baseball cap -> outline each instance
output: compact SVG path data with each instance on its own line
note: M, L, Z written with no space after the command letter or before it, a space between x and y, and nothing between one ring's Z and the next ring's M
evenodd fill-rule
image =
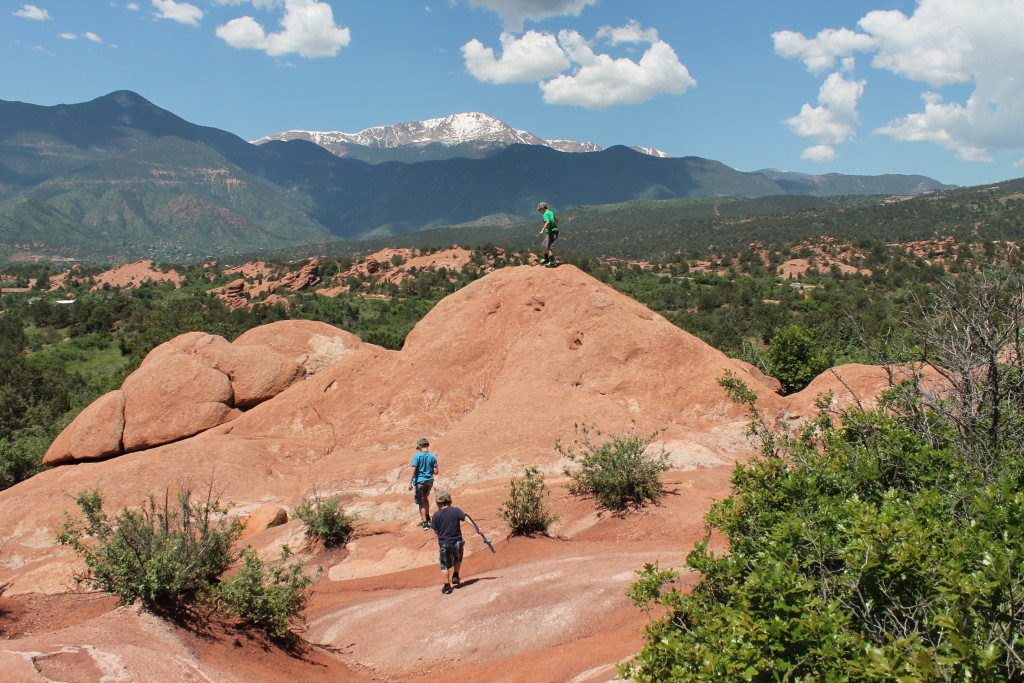
M446 490L439 490L436 495L436 502L441 503L451 503L451 494Z
M426 437L422 437L420 438L419 438L416 444L418 447L422 447L429 446L429 442L427 438Z

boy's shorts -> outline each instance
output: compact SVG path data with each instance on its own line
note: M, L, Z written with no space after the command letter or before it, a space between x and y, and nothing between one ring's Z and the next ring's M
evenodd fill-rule
M429 496L432 489L433 481L432 479L430 480L422 481L417 483L414 488L414 499L416 504L421 506L429 502Z
M439 562L442 570L447 570L463 560L464 541L460 540L453 543L448 543L439 545Z
M542 248L546 249L550 249L553 244L558 238L558 231L554 231L549 233L545 233L544 238L542 245Z

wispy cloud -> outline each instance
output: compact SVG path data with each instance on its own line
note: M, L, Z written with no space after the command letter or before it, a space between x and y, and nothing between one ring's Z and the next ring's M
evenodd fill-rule
M196 6L186 2L177 2L174 0L151 0L153 9L153 15L159 19L169 19L184 24L194 26L199 26L204 13L201 9Z
M15 16L40 21L51 20L52 18L48 11L31 4L24 4L22 8L12 13Z
M539 21L556 16L579 16L586 6L596 4L597 0L466 0L471 6L482 7L493 11L499 15L503 22L506 30L517 33L522 31L525 20Z

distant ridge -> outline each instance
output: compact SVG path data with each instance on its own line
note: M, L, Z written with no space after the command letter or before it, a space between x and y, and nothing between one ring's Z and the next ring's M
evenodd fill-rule
M514 128L498 118L479 112L467 112L439 118L370 127L358 132L292 130L262 137L251 142L258 145L271 141L305 140L318 145L340 157L358 159L372 163L387 161L413 162L461 157L468 158L482 158L513 144L544 146L560 151L577 153L602 151L602 147L592 142L581 142L564 139L544 139L528 131ZM668 153L649 147L631 147L636 151L656 157L670 158Z
M500 216L502 224L535 217L536 202L544 200L561 211L576 206L677 198L852 194L909 195L947 186L921 176L814 176L741 172L718 161L696 157L658 158L620 145L599 151L568 153L547 145L503 142L483 153L474 138L482 131L502 132L517 140L526 135L484 115L458 116L389 132L396 147L370 148L383 152L418 149L424 154L420 162L374 164L334 154L307 139L271 140L256 146L227 131L193 124L129 91L118 91L85 103L43 106L0 100L0 255L82 257L115 261L138 258L186 261L344 239L369 239L408 233L426 228L467 224ZM460 151L476 147L475 159ZM441 149L445 158L428 158Z
M937 190L954 188L954 185L938 184L930 177L919 175L886 174L875 176L857 176L838 174L813 175L776 169L764 169L757 172L775 182L789 194L798 195L825 196L867 194L890 194L915 195Z

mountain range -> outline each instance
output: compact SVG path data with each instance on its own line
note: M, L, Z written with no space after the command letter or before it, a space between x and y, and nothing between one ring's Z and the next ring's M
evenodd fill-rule
M565 152L596 152L604 149L595 143L560 139L544 139L528 131L516 129L499 119L480 112L468 112L444 117L368 128L356 133L291 130L266 136L253 141L257 145L274 140L285 141L297 139L310 141L338 156L375 163L387 161L413 162L454 158L483 158L514 144L539 145ZM669 158L670 154L653 148L632 146L633 150L656 157Z
M272 140L256 145L226 131L193 124L129 91L119 91L82 104L44 106L0 100L0 254L61 256L117 260L146 256L164 259L192 259L343 239L366 239L488 219L510 222L533 217L537 201L548 201L555 209L633 200L689 197L880 193L906 195L947 187L925 176L829 176L779 175L735 170L720 162L696 157L661 158L620 146L592 152L567 153L543 144L512 143L481 158L462 157L407 163L392 161L376 164L338 156L305 139ZM469 139L454 146L478 144Z

